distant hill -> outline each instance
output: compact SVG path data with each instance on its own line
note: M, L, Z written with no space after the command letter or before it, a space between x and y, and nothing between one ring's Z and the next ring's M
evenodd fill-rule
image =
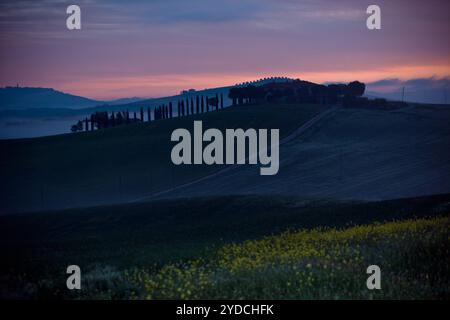
M79 114L83 115L98 111L117 111L122 110L137 111L142 107L155 107L161 104L168 104L171 100L174 104L178 100L193 97L197 95L205 95L210 97L216 94L223 94L225 105L229 105L228 91L232 87L225 87L206 89L194 91L172 96L156 98L143 98L137 97L123 98L107 101L94 100L58 91L51 88L10 87L0 88L0 118L9 117L21 117L57 116L71 116Z
M129 98L122 98L109 101L105 102L109 105L118 105L132 103L144 100L144 98L136 97L133 97Z
M284 77L271 77L248 82L241 83L230 86L196 90L192 89L181 93L177 95L157 98L142 98L138 97L122 98L114 100L106 101L95 100L58 91L51 88L19 87L10 87L0 88L0 117L21 117L58 116L62 116L91 113L97 111L115 111L122 110L137 111L142 107L155 107L161 104L175 103L179 100L194 97L198 95L213 96L217 94L223 94L225 106L231 104L231 100L228 97L229 90L233 87L238 87L250 85L259 86L269 83L291 82L295 80ZM68 110L70 109L86 109L84 110Z
M39 108L79 108L92 107L104 103L104 102L73 95L62 92L49 88L17 87L6 87L4 88L0 88L0 109L16 109Z
M130 112L137 111L142 107L145 108L149 107L152 108L162 104L175 103L179 100L194 97L200 95L211 97L217 94L223 94L225 106L231 105L231 101L228 97L228 92L231 87L221 87L209 89L197 90L177 95L157 98L140 98L136 97L128 98L123 98L110 101L101 101L88 99L64 93L51 89L42 89L52 91L54 93L84 99L90 101L86 107L63 106L52 103L47 106L38 105L32 96L27 100L30 106L26 107L22 107L26 103L17 104L7 103L6 98L3 98L3 92L0 96L0 119L5 118L28 118L51 117L66 117L79 115L83 116L98 111L109 111L107 112L129 110ZM6 89L10 90L15 89L41 89L41 88L10 88L0 88L1 92ZM19 104L21 107L14 107ZM49 101L53 101L51 97Z

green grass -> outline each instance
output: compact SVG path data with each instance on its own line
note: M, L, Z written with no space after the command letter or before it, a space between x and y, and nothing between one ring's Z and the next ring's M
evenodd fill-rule
M12 212L43 211L52 209L118 203L182 184L217 170L218 166L176 166L171 163L170 154L173 144L170 140L171 132L177 128L187 128L192 130L193 120L202 120L206 129L212 127L221 129L230 128L280 128L281 139L327 107L317 105L254 105L228 108L220 111L182 118L131 125L98 131L31 139L9 140L0 141L0 179L1 183L0 204L0 213Z
M197 260L214 261L218 251L229 244L258 239L290 230L309 229L320 227L343 228L349 226L401 219L417 218L449 214L450 194L428 197L364 203L350 202L312 201L289 197L234 196L211 198L190 199L76 209L34 214L20 214L0 216L0 248L2 255L0 286L0 296L11 298L17 297L64 298L132 298L132 290L140 297L147 297L148 293L140 284L124 279L126 272L133 277L145 271L145 275L153 274L165 266ZM87 289L78 294L70 293L65 288L65 268L71 264L78 264L91 283ZM195 297L220 297L240 297L231 291L221 291L217 289L212 291L206 291ZM373 242L373 246L381 251L367 251L377 253L395 247L383 242ZM240 278L233 278L223 287L232 286L234 282L243 283L245 271ZM301 297L296 292L279 298ZM404 251L410 255L416 249L412 248ZM265 281L271 282L268 273ZM379 261L384 261L386 256L382 256ZM417 268L423 262L417 261ZM271 285L260 283L262 287Z
M450 272L449 237L450 217L398 221L389 223L364 225L343 229L320 229L291 231L257 240L253 240L238 244L227 245L219 249L212 259L201 259L187 263L167 265L156 272L140 270L122 275L121 281L134 284L136 290L131 293L131 298L164 299L361 299L384 298L396 299L415 298L448 298L450 294ZM367 277L366 268L371 265L378 265L381 270L381 289L373 291L367 289L366 282ZM87 284L91 292L96 292L98 281L92 276Z

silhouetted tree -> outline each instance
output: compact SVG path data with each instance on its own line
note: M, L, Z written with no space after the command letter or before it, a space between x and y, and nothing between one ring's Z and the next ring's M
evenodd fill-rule
M327 90L328 102L332 104L334 104L338 102L339 98L345 94L347 88L346 85L340 84L331 84L327 86Z
M83 123L80 119L77 123L71 126L71 131L74 132L83 131Z
M116 126L115 115L114 111L113 113L112 111L111 118L111 125L112 127Z
M223 93L221 93L220 96L220 107L222 110L224 106L223 103Z
M116 117L115 121L116 125L120 125L124 124L125 120L124 122L124 117L122 112L120 111L119 111L116 116Z
M354 96L356 97L361 96L364 94L365 90L365 84L358 81L352 81L354 82L350 82L347 86L347 94L351 95L349 96Z
M234 88L236 87L232 88L229 91L228 97L231 99L232 99L232 105L235 106L237 105L237 101L239 94L239 88Z
M215 98L215 110L218 111L219 105L219 99L218 94L216 91Z
M199 114L200 108L199 96L197 94L196 99L196 113Z
M108 113L106 111L104 112L95 112L93 115L92 119L97 129L101 129L106 128L110 126L109 121Z

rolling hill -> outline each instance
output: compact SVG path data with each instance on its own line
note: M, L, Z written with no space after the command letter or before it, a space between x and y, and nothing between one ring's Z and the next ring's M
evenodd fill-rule
M372 200L379 200L428 195L450 192L450 109L446 106L429 106L416 104L406 108L391 111L376 109L353 109L341 108L315 125L301 136L280 147L280 166L279 173L272 177L259 176L255 167L241 166L220 176L216 175L170 193L160 195L160 197L181 197L214 196L228 194L291 195L316 198Z
M0 196L2 213L25 211L35 211L113 203L129 201L188 182L218 170L218 166L176 166L172 164L170 157L171 146L170 135L175 128L192 128L193 120L203 120L205 128L212 127L221 129L230 128L280 128L281 139L327 107L316 105L254 105L227 108L220 111L174 119L142 123L97 131L30 139L0 141L0 152L5 155L0 160L0 176L2 191Z
M450 200L449 151L450 131L448 127L450 112L444 107L416 105L394 110L333 108L317 105L266 104L234 107L199 115L130 125L97 131L40 138L0 141L0 173L1 187L0 246L5 262L1 265L0 298L124 299L149 298L337 298L400 298L438 298L448 296L448 217ZM173 166L170 160L170 133L177 128L192 128L193 120L203 120L204 127L225 128L279 128L282 141L280 148L280 172L277 176L265 177L258 174L258 166L235 166L228 170L218 166ZM359 288L365 281L365 267L380 258L388 268L383 270L387 285L375 295ZM65 291L65 268L74 262L82 267L85 290L76 292ZM302 237L319 240L313 243L332 255L324 255L318 251L310 257L301 250L304 241ZM198 274L212 283L190 287ZM328 269L331 265L340 267L331 280ZM270 261L269 267L254 265L255 261ZM420 275L412 286L408 274ZM222 265L236 260L244 269L234 270L235 263ZM299 279L303 279L295 287L288 286ZM305 279L315 279L304 288Z
M31 139L0 141L0 150L5 156L0 161L0 177L2 182L1 213L35 211L136 201L148 201L156 198L175 198L231 195L274 194L318 198L374 200L419 196L450 192L450 154L447 147L450 142L450 132L448 126L450 111L445 107L417 105L400 110L350 109L337 110L299 136L280 146L280 169L278 174L272 177L259 176L259 166L243 166L218 174L224 166L176 166L171 163L170 156L171 147L170 134L176 128L192 128L193 119L204 120L204 127L227 128L280 128L282 139L322 111L324 107L313 105L272 105L268 104L227 108L220 111L177 119L132 125L99 131Z
M144 99L136 97L130 98L124 98L107 101L96 100L62 92L51 88L29 87L5 87L0 89L0 110L8 110L10 113L14 110L27 110L28 112L32 109L50 109L77 109L93 107L106 104L111 105L120 105L133 103Z
M15 110L19 109L42 108L83 108L95 106L103 102L65 93L49 88L17 87L7 87L5 88L0 88L0 108L3 110Z

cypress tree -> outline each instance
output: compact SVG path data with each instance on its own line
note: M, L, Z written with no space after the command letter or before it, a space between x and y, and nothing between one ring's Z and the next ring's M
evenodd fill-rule
M205 97L201 96L201 113L204 113L204 98Z
M172 118L173 118L173 113L172 102L169 102L169 117Z
M194 114L194 101L192 97L191 98L191 103L190 101L191 105L191 114Z
M142 106L140 109L140 118L141 122L144 122L144 111Z
M221 93L220 96L220 108L223 109L223 93Z
M93 118L94 120L94 116L92 113L90 116L91 130L92 131L94 131L94 123Z
M147 114L148 122L151 122L151 112L149 107L147 107Z
M217 112L218 110L219 104L219 100L217 92L215 95L215 108Z
M196 99L196 112L198 115L199 111L199 97L197 94Z

